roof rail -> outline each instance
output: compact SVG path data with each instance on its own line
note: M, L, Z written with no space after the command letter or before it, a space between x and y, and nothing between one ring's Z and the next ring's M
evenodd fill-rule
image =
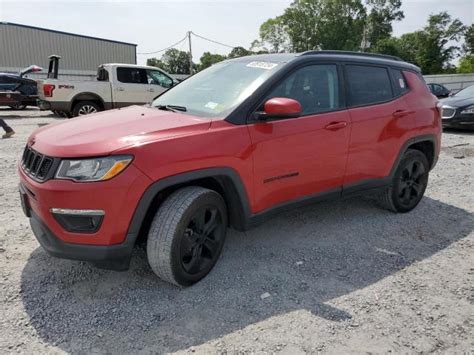
M402 61L404 60L396 56L381 54L374 53L360 52L347 51L337 50L309 50L311 51L306 51L301 54L302 55L322 55L326 54L345 55L359 56L366 57L373 57L377 58L393 60L398 61Z

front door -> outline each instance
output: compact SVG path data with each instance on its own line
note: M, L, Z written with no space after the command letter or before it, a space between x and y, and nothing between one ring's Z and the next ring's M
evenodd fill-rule
M173 86L173 81L170 77L158 70L147 69L147 80L149 85L148 94L149 94L148 101L149 102L153 101L159 95Z
M254 165L255 205L258 212L281 203L301 197L326 192L341 192L350 135L350 116L343 107L340 95L337 66L333 64L316 64L297 69L274 88L264 101L273 97L285 97L297 100L302 106L302 117L252 123L248 125L253 147Z

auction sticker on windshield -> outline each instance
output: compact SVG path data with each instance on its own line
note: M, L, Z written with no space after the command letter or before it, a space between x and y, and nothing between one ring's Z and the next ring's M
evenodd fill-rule
M248 67L264 69L268 70L272 69L278 65L277 63L266 62L258 61L253 61L255 62L251 62L246 65Z

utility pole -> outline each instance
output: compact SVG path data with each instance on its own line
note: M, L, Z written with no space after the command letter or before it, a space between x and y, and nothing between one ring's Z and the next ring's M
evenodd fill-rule
M192 31L188 31L189 50L189 74L192 75L193 75L193 69L192 52L191 37Z

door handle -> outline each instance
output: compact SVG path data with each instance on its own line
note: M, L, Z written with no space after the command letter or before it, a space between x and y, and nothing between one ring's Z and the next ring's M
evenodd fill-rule
M148 89L147 88L147 92L154 92L154 89L152 88Z
M116 91L124 91L124 88L122 87L118 87L117 86Z
M413 111L399 110L395 110L397 111L393 112L392 116L396 118L401 118L413 113L414 113Z
M347 122L342 121L340 122L332 122L325 126L325 129L328 130L334 131L345 128L347 126Z

